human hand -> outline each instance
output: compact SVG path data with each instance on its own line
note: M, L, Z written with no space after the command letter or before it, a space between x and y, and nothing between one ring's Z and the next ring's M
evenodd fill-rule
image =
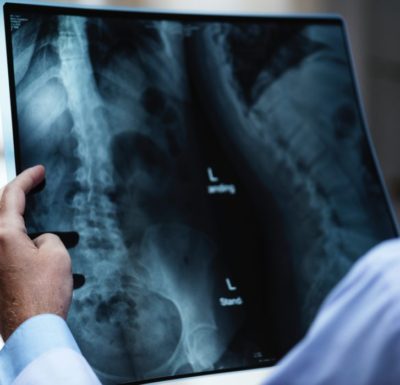
M71 268L71 260L68 252L59 238L52 234L43 234L32 241L27 234L23 216L25 208L26 194L36 186L44 179L45 171L44 166L35 166L24 171L0 191L0 333L5 341L19 325L26 320L36 315L47 313L59 315L65 319L67 315L71 301L73 284Z

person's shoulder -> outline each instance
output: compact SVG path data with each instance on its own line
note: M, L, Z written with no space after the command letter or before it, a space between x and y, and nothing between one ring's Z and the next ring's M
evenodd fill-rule
M387 271L388 267L393 267L400 266L400 238L395 238L393 239L387 240L380 243L372 248L359 263L363 263L372 267L378 270Z
M400 293L400 237L382 242L374 247L361 259L356 263L355 268L359 270L363 270L368 273L374 275L376 280L378 281L388 289L394 290L398 296Z

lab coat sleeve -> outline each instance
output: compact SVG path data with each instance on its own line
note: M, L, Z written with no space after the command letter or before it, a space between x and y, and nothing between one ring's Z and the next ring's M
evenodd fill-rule
M400 385L400 240L391 240L374 248L356 264L340 284L333 290L324 303L316 319L305 338L278 364L273 374L264 384L269 385Z
M44 314L32 318L26 321L10 336L0 354L0 385L80 385L100 385L100 382L82 355L65 321L56 315Z

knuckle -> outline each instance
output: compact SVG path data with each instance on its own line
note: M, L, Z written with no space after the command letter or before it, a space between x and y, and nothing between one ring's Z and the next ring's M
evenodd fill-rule
M70 257L68 253L64 253L63 258L64 266L68 271L72 271L72 262Z
M60 238L56 235L51 233L43 233L45 234L41 234L38 238L38 240L45 242L51 241L53 240L57 240Z
M38 236L35 238L35 241L40 242L44 241L45 239L44 235L46 234L42 234Z
M7 227L8 226L0 225L0 243L5 244L3 243L8 243L11 241L15 240L17 235L15 230L14 232L14 230Z
M69 270L68 271L72 269L72 262L69 253L64 249L60 249L54 252L54 256L57 262L58 266L62 267L64 271L65 270Z
M36 238L36 242L40 244L41 245L48 245L46 246L52 245L54 248L54 245L60 244L62 243L59 237L56 235L52 233L46 233L42 234Z

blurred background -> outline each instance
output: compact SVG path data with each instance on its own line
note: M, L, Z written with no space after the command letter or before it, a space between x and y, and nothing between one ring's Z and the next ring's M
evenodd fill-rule
M285 13L328 13L332 12L341 15L346 20L355 60L357 74L360 84L368 121L386 182L398 214L400 216L400 129L399 125L400 113L400 0L300 0L194 0L188 1L166 0L65 0L60 2L67 4L77 3L94 6L98 5L127 6L150 8L208 11Z

